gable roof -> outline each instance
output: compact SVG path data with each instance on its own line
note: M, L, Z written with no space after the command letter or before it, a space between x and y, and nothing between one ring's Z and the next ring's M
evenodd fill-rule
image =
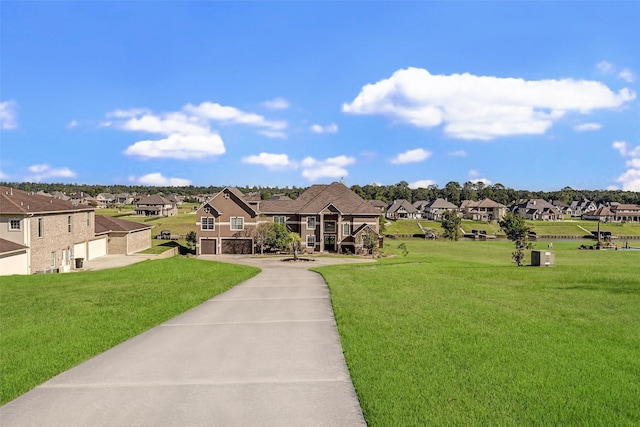
M394 200L392 204L388 207L387 212L390 213L394 213L398 211L399 209L403 208L409 213L416 213L417 209L410 203L407 200L403 199L397 199L399 200Z
M3 186L0 186L0 213L7 214L57 213L62 212L91 211L95 210L93 207L76 205L72 202L68 200L63 200Z
M144 224L103 215L95 215L95 234L103 234L111 232L130 232L153 228L152 226Z
M338 182L327 185L325 184L317 184L312 186L304 192L295 200L265 200L260 203L260 211L266 213L318 214L330 205L334 207L344 215L352 215L356 214L365 215L378 216L379 212L367 201L363 199L343 184Z
M438 198L430 203L426 206L430 209L458 209L458 206L457 206L450 202L442 198Z
M136 204L139 205L173 205L176 203L164 197L157 194L153 194L139 200Z

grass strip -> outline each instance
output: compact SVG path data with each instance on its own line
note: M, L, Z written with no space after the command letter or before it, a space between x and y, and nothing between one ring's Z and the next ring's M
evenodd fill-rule
M178 257L160 260L146 261L127 267L105 270L52 275L0 276L0 346L1 352L0 403L6 403L56 375L211 298L259 273L257 268Z
M524 425L640 425L640 298L640 251L578 251L579 242L555 242L556 268L516 267L510 263L511 244L506 242L457 242L405 241L410 255L380 261L376 264L335 266L318 268L328 282L345 355L368 426L479 425L519 426ZM386 251L401 253L394 241Z

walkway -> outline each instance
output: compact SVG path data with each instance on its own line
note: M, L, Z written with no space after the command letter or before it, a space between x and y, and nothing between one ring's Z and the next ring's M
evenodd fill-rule
M262 268L262 273L219 296L92 359L56 377L0 408L0 423L3 427L20 426L338 426L357 426L365 423L342 353L326 284L320 276L307 270L311 266L347 261L335 258L322 258L315 262L289 263L273 259L220 256L210 259L249 264Z

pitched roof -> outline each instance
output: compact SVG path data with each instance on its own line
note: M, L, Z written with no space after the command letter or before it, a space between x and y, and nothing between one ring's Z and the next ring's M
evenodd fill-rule
M19 252L29 248L28 247L11 241L0 238L0 253L5 254L15 252Z
M408 213L416 213L417 209L410 203L407 200L403 199L397 199L399 200L394 200L392 204L387 209L388 213L392 213L397 212L400 208L404 208Z
M430 203L426 206L430 209L458 209L458 207L452 203L447 201L447 200L440 198L438 198Z
M147 229L151 229L152 227L148 225L103 215L95 215L95 234L102 234L110 232L132 232Z
M153 194L141 199L137 202L137 205L171 205L176 203L174 202L173 202L166 198L157 194Z
M260 203L260 211L266 213L284 213L307 214L317 214L324 210L327 206L332 205L344 215L362 214L363 215L379 215L376 209L367 201L363 199L343 184L338 182L327 185L323 184L313 185L299 196L296 200L265 200Z
M84 206L77 206L72 202L68 200L63 200L37 194L32 192L28 192L3 186L0 186L0 213L9 214L22 214L45 213L85 211L93 211L94 207Z

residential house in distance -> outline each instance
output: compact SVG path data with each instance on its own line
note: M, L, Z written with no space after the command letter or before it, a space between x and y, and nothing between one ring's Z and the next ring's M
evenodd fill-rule
M401 219L415 219L419 218L418 211L411 203L404 199L399 199L393 201L388 207L386 213L386 218L396 220Z
M554 221L562 219L562 213L555 206L543 199L533 199L517 204L512 210L513 212L526 219L533 220Z
M423 217L425 210L429 203L429 201L421 200L423 201L417 201L413 203L413 206L417 211L418 218L423 218Z
M99 215L95 215L95 236L107 236L107 255L118 254L122 254L129 255L147 249L151 247L151 232L152 226L109 216Z
M449 210L459 212L459 207L448 201L439 197L438 199L429 202L424 208L423 214L423 218L436 221L441 221L445 212Z
M167 217L175 215L178 213L177 203L157 194L156 194L143 197L136 202L135 214L141 216L160 216Z
M368 233L378 233L380 211L349 189L342 183L335 182L329 185L314 185L309 188L296 199L258 200L249 200L236 188L228 187L201 205L196 212L197 239L196 250L197 255L214 254L250 254L255 252L254 236L253 231L258 224L264 222L285 224L290 232L298 233L301 237L303 250L307 252L344 252L359 253L363 251L363 236Z
M102 208L110 206L114 204L115 202L115 197L113 194L109 193L99 193L95 198L97 205L98 208Z
M587 214L591 212L595 212L598 207L592 202L585 198L579 201L573 201L570 205L572 211L572 215L577 216L581 216Z
M462 213L462 217L465 219L484 222L497 221L501 220L506 214L507 210L506 206L487 198L479 201L466 200L462 202L460 209Z
M49 271L69 271L75 267L74 259L91 259L106 255L107 237L96 237L94 232L95 222L95 208L84 205L76 205L68 200L63 200L6 187L0 187L0 268L1 274L26 274Z
M386 211L387 207L387 203L383 201L373 199L375 200L369 200L369 202L375 209L379 211L380 215L384 215Z
M124 205L130 205L134 203L134 196L129 193L120 193L115 195L114 196L114 202L115 204Z
M623 222L640 223L640 205L632 204L614 204L610 206L603 206L594 211L583 215L583 218L587 220L596 220L606 222Z

